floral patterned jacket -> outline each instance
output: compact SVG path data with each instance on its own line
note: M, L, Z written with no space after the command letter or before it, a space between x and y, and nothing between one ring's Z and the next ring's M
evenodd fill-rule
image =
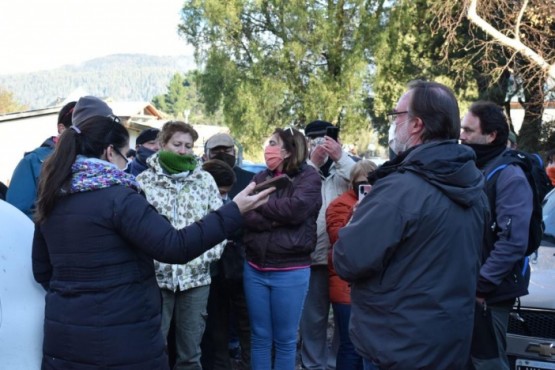
M149 168L140 174L137 179L146 195L147 199L160 213L166 217L176 229L180 229L197 221L210 212L219 208L223 204L216 184L212 176L207 172L202 170L200 164L193 171L170 175L165 172L160 165L158 152L146 160ZM170 264L154 261L157 281L160 288L174 291L178 290L182 291L211 284L210 269L210 264L221 257L226 242L222 242L187 264Z

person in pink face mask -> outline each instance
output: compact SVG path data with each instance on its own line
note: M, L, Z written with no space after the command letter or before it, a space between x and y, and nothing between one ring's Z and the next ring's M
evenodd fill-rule
M282 174L289 176L291 180L273 192L267 204L252 212L246 214L243 240L246 248L246 260L243 277L244 288L251 325L251 366L253 370L272 368L272 346L275 350L274 369L295 369L297 334L303 306L308 289L310 275L311 253L316 245L316 221L322 201L321 194L321 179L316 169L306 163L308 155L307 143L303 134L293 128L283 129L277 128L269 138L264 152L267 169L256 174L253 180L258 184Z

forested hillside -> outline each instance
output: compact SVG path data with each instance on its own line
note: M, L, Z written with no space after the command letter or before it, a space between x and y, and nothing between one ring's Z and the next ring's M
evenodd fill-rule
M78 65L70 65L55 69L24 74L0 75L0 87L12 93L15 100L31 109L36 109L49 106L58 99L63 99L77 89L81 89L92 95L112 97L116 100L139 100L150 101L155 96L165 93L171 77L177 72L183 73L195 67L192 57L180 56L174 56L162 57L138 54L118 54L88 61Z

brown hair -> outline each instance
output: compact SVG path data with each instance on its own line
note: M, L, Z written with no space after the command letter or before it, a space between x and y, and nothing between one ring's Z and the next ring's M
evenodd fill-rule
M217 159L206 160L202 165L202 169L205 171L210 173L214 179L218 187L222 187L233 186L236 181L236 176L232 168L225 162L221 160Z
M409 117L419 117L424 125L424 130L421 138L424 143L435 140L441 140L458 139L460 134L460 114L458 104L455 96L452 90L448 87L440 83L418 80L410 82L408 86L411 93L409 105Z
M361 176L368 177L369 173L374 172L378 166L372 161L366 159L362 159L356 163L351 170L350 175L350 180L351 186L355 180Z
M197 132L193 127L193 126L189 124L182 121L167 121L163 126L159 134L158 135L158 139L162 146L163 145L167 144L173 135L177 132L181 132L190 134L194 142L196 142L199 136Z
M286 129L276 128L273 134L277 134L283 143L283 149L290 153L291 155L283 160L283 171L287 174L292 175L299 171L301 166L306 160L308 156L308 150L305 136L299 131L291 127Z

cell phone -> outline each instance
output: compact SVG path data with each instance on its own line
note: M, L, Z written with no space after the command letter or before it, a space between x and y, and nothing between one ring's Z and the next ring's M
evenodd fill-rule
M368 184L361 184L363 185L359 185L358 194L359 203L371 190L372 188L372 185Z
M339 128L337 127L331 127L331 126L326 128L326 136L328 136L335 140L336 141L338 141Z
M254 189L253 188L253 193L257 193L262 191L271 187L275 187L276 189L280 189L284 187L289 183L291 182L291 180L288 175L284 174L282 174L275 177L269 179L256 185Z

